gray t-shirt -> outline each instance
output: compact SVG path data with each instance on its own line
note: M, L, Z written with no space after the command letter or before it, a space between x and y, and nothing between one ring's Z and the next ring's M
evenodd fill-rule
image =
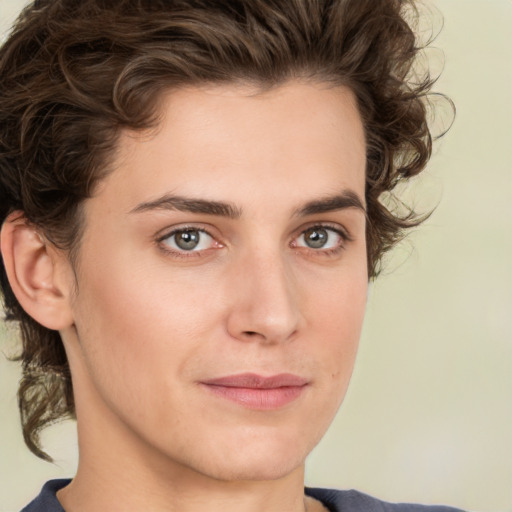
M430 506L407 504L395 504L384 502L370 496L354 490L343 491L317 488L305 488L306 495L310 496L320 501L332 512L461 512L460 510L448 507L440 506ZM56 496L56 492L68 484L70 479L49 480L43 487L40 493L30 504L23 508L21 512L65 512L58 500Z

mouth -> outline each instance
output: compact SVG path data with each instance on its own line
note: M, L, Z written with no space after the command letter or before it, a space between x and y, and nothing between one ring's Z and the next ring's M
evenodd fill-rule
M245 373L208 380L200 383L212 393L219 397L232 401L246 408L263 411L280 409L296 400L303 394L309 383L308 379L287 373L266 377L250 373Z

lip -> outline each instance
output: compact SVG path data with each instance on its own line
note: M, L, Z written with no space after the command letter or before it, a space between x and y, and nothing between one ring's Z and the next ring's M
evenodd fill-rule
M285 373L266 377L252 373L225 376L201 382L209 391L218 396L236 403L244 407L257 410L275 410L286 406L300 397L309 383L307 379L293 374Z

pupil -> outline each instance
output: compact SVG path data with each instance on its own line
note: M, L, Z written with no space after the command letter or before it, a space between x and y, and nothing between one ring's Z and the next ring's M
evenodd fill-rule
M184 250L191 250L195 248L199 243L199 231L184 231L176 234L175 237L176 245Z
M323 247L326 243L328 238L327 230L320 228L312 228L306 232L305 237L306 243L309 247L314 248L319 248Z

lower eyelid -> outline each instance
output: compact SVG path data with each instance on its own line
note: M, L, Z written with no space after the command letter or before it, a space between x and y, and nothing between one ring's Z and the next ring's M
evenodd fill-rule
M162 250L169 254L183 258L200 256L211 249L221 248L225 245L218 241L217 238L204 228L193 226L183 226L172 230L160 236L156 239L156 243L160 246ZM334 254L344 249L347 243L353 241L353 238L343 229L338 226L334 226L322 224L313 224L300 232L292 241L290 246L302 249L308 250L312 253L325 255ZM206 248L188 250L171 246L164 242L177 234L187 231L197 231L208 236L211 240ZM330 232L339 238L335 246L326 248L315 248L309 247L305 244L299 246L296 241L309 230L314 228L323 229Z

